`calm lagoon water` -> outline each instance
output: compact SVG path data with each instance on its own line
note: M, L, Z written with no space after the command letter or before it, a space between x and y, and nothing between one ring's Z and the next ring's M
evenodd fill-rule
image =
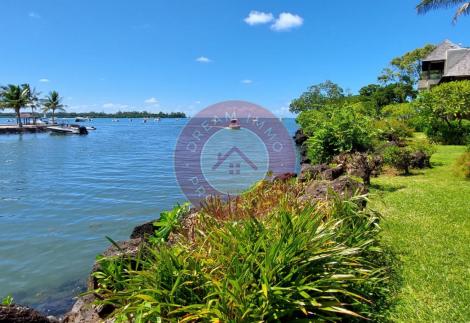
M65 136L46 134L0 135L0 298L12 293L16 302L29 304L43 311L55 314L65 311L71 303L71 297L80 291L97 255L109 245L104 236L109 236L116 240L127 239L134 226L156 218L160 212L186 200L177 183L173 168L173 154L177 138L186 123L186 119L163 119L158 123L151 121L145 124L136 118L131 123L127 118L113 123L111 119L96 119L86 125L93 125L98 129L87 136ZM284 119L284 124L293 136L296 129L295 119ZM0 119L0 125L7 121Z

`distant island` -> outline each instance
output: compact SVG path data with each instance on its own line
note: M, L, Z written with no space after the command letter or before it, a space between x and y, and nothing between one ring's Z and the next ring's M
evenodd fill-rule
M74 118L78 117L99 118L186 118L186 114L183 112L173 112L167 113L163 112L153 113L145 111L119 111L115 113L95 112L77 113L79 112L57 112L55 117L62 118ZM0 118L15 118L15 113L0 113ZM37 116L40 116L39 112Z

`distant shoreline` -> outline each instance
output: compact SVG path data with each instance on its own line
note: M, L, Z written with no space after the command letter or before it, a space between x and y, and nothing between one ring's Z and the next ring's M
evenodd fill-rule
M74 118L81 117L94 119L103 118L114 118L118 119L127 118L187 118L186 114L183 112L176 112L166 113L162 112L156 113L150 113L145 111L141 112L135 111L125 112L109 113L111 114L100 112L76 113L72 112L64 113L56 113L55 116L57 118ZM0 118L16 118L16 114L12 113L0 113ZM34 114L39 118L44 114L37 112ZM28 112L25 109L24 112Z

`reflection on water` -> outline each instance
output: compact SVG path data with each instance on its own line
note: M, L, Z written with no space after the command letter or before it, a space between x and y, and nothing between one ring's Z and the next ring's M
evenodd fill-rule
M98 128L87 136L53 136L46 134L2 135L0 141L0 298L11 293L19 303L25 302L43 310L52 309L54 313L64 311L70 304L61 300L73 295L83 283L90 270L96 255L105 249L108 243L104 237L109 236L116 240L127 239L133 227L157 217L160 212L186 199L177 184L173 169L173 151L177 138L187 120L163 119L158 123L130 122L126 119L117 123L107 119L97 119L91 123ZM285 119L285 123L291 134L295 131L294 119Z

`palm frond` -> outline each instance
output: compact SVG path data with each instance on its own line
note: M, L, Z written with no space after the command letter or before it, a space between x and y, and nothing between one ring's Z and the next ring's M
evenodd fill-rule
M416 8L418 12L418 14L424 14L432 10L445 8L443 9L454 7L463 3L468 3L467 0L422 0L417 6Z
M458 18L462 15L469 15L470 13L470 2L466 2L461 6L459 8L454 16L453 21L454 25L457 22Z

